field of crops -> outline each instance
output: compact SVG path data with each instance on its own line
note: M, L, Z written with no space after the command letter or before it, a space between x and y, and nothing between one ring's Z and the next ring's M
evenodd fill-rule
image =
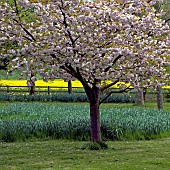
M68 86L68 82L63 81L65 80L59 79L55 79L57 80L51 81L46 82L42 80L38 80L35 82L35 86L51 86L62 87L66 87ZM0 86L27 86L27 80L0 80ZM72 87L83 87L81 83L77 80L73 81L72 82ZM119 88L118 87L120 83L118 83L113 86L111 87L115 88ZM122 84L124 84L123 82ZM127 85L129 85L128 83Z
M89 122L89 107L87 103L79 103L75 104L67 103L53 103L53 106L49 103L25 103L8 103L8 105L1 105L0 116L0 140L7 141L26 140L33 137L40 138L45 138L50 137L56 139L60 139L85 140L89 140L90 133ZM108 140L135 140L150 139L160 137L166 135L170 135L170 111L161 111L139 108L114 108L109 105L103 105L101 108L101 127L102 135L103 139Z
M57 80L51 81L46 82L42 80L38 80L35 82L35 86L50 86L63 87L67 87L68 85L68 83L61 79L55 79ZM27 80L0 80L0 86L27 86ZM72 86L75 87L83 87L81 83L77 80L73 81L72 82ZM119 81L118 83L111 87L114 88L118 88L120 83ZM162 88L170 89L170 86L165 86ZM128 86L129 86L129 84L125 84ZM121 84L124 84L122 81Z
M50 81L46 82L42 80L38 80L35 82L35 86L54 86L63 87L67 87L68 85L68 83L63 80L59 79L56 79L58 80ZM27 86L27 81L25 80L0 80L0 85L3 86ZM82 87L81 83L78 81L73 81L72 83L73 87Z

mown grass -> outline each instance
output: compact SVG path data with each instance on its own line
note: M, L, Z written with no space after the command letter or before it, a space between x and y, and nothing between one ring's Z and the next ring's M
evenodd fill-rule
M88 142L83 142L73 141L75 142L59 140L37 141L9 143L0 143L0 170L13 170L11 169L19 170L35 170L39 169L44 170L105 170L146 170L144 169L153 170L169 170L170 164L170 138L164 138L164 139L145 141L126 141L106 142L110 149L97 151L85 150L80 149Z

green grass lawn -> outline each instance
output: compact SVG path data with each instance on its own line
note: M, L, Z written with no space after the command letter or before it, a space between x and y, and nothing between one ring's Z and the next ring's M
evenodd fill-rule
M139 141L135 141L131 142L127 141L115 142L107 142L109 149L107 150L91 151L93 150L82 150L81 147L87 142L67 141L57 140L24 142L8 143L0 143L0 169L3 170L36 170L41 169L48 170L46 169L57 170L120 170L169 170L170 164L170 138L159 139L161 140Z

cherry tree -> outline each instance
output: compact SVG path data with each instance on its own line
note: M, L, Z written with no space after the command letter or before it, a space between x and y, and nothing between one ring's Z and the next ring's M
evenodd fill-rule
M167 59L170 51L170 30L168 25L162 19L158 18L162 13L157 14L152 5L156 4L156 0L123 0L119 1L114 0L92 1L70 0L51 0L47 1L37 0L13 0L14 4L13 7L4 0L1 5L0 14L0 43L6 40L14 41L18 42L19 48L15 49L5 48L0 51L0 56L5 56L16 55L10 70L18 69L22 69L22 75L35 80L36 78L30 76L38 74L42 76L45 81L52 80L59 77L67 81L78 79L81 82L88 97L90 107L91 139L94 142L101 142L100 123L100 105L105 99L111 95L112 91L103 98L100 97L106 90L118 82L128 82L135 88L137 88L162 85L161 79L167 79L166 71L163 66ZM27 22L20 14L33 8L35 16L36 16L32 22ZM125 91L129 88L125 86L120 86L119 92Z

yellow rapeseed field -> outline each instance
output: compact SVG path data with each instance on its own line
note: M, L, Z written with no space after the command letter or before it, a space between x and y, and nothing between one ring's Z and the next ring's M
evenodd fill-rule
M38 80L35 82L35 86L48 86L63 87L67 87L68 85L68 83L61 79L57 79L57 80L45 82L42 80ZM26 80L0 80L0 86L27 86ZM72 82L72 86L75 87L83 87L81 83L77 80L73 81ZM113 86L111 87L115 88L118 88L118 85L121 83L118 83ZM170 86L165 86L162 88L166 88L170 89ZM128 86L129 86L129 84L125 84ZM120 84L124 84L126 83L122 83Z
M67 87L68 85L68 83L61 79L57 79L57 80L45 82L42 80L38 80L35 82L35 86L48 86L63 87ZM25 80L0 80L0 86L27 86L27 81ZM83 87L81 83L77 80L73 81L72 82L72 86L75 87ZM117 83L117 84L113 86L113 88L117 88L119 83Z
M45 82L42 80L38 80L35 82L35 86L54 86L63 87L67 87L67 82L63 81L65 80L58 79L57 80ZM27 81L25 80L0 80L0 86L27 86ZM73 87L82 87L81 83L78 81L73 81L72 84Z

